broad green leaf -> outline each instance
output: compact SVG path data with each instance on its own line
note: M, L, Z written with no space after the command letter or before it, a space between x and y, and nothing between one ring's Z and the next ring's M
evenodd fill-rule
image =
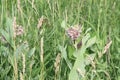
M73 56L73 55L75 51L75 50L74 46L70 45L69 44L67 48L68 56L70 59L74 59Z
M14 43L13 39L14 33L12 23L12 19L8 18L7 17L6 26L7 26L6 30L3 30L2 28L1 33L9 44L10 44L13 49L14 47Z
M86 45L85 44L90 37L90 34L89 33L84 36L86 37L83 37L82 41L82 45Z
M28 48L28 44L22 43L24 44L22 44L16 48L15 55L17 59L21 53L24 53L22 52Z
M82 48L86 48L86 43L90 37L90 34L88 33L89 34L85 34L87 35L83 37L82 42ZM77 54L80 52L76 51L75 51L73 55L76 57L80 54ZM80 50L81 50L81 49L80 48Z
M66 46L64 49L64 47L59 45L59 49L61 52L62 56L65 60L69 68L71 69L72 65L67 57Z
M87 64L91 62L87 62L89 61L84 57L85 52L87 48L88 47L95 43L95 38L88 39L90 38L90 34L88 34L82 39L83 45L80 50L76 51L76 60L73 67L70 72L69 76L69 80L79 80L84 79L85 71L85 65L86 67L85 61ZM91 57L94 57L94 55L91 55ZM76 71L79 69L81 71ZM87 41L87 45L86 43ZM89 41L89 45L88 43ZM91 42L92 41L94 42ZM90 43L91 43L91 44L90 45Z
M8 42L12 45L10 46L14 48L14 43L13 39L14 35L13 26L13 20L9 18L7 18L6 25L7 26L6 31L7 31L9 35L9 39L10 41Z
M90 28L88 28L85 33L86 34L92 29Z
M61 24L61 27L65 29L66 31L66 21L64 19Z
M13 20L9 18L7 18L6 25L7 26L6 30L11 38L15 37L14 36L13 25Z
M28 53L28 57L30 57L34 54L35 50L35 47L31 49Z
M1 30L0 31L2 35L6 40L9 44L10 42L10 37L8 33L4 30L3 29Z
M87 41L86 48L90 47L91 46L95 43L96 43L96 36L92 38Z
M69 75L69 80L79 80L80 78L82 78L81 76L84 76L85 73L85 63L84 63L84 56L83 55L85 53L85 48L82 47L81 50L79 50L77 54L78 54L76 61L75 61L73 68L71 70ZM81 73L81 74L79 74L79 72L77 70L79 69ZM80 76L80 75L82 75Z

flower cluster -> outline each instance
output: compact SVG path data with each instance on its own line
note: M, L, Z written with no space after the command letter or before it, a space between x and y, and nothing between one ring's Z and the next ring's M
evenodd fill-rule
M15 28L14 36L19 36L23 34L24 32L23 27L19 25L18 24Z
M14 33L14 37L22 35L24 32L23 27L21 25L17 25L16 21L16 17L14 17L13 22L13 27Z
M75 40L80 36L81 30L81 26L80 25L76 25L66 30L66 32L68 36L69 37L73 40Z

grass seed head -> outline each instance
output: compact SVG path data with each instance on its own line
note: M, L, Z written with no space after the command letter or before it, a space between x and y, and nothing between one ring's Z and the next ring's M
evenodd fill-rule
M43 15L39 20L38 18L38 23L37 27L38 29L41 28L41 27L43 23L43 19L44 21Z
M110 47L112 43L112 41L110 41L104 48L103 54L107 52Z
M55 74L57 74L58 70L59 72L60 62L61 57L60 53L59 53L56 58L55 61L54 65L55 69Z

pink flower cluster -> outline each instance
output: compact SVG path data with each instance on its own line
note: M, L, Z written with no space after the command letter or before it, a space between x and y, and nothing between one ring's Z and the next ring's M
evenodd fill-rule
M81 30L81 26L79 25L75 25L75 26L70 28L67 30L66 31L67 35L73 40L75 40L80 36Z

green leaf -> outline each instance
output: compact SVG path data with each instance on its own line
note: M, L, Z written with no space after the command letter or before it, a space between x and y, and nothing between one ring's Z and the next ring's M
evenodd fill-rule
M96 36L88 40L87 45L86 43L86 48L90 47L91 46L95 43L96 43Z
M84 76L85 73L85 63L84 63L84 57L83 54L85 53L85 50L86 48L82 47L81 50L78 51L78 53L77 53L78 55L77 55L77 58L71 71L70 71L70 74L69 74L69 80L79 80L79 78L83 78L81 76ZM81 73L81 74L79 74L79 72L77 70L79 69ZM82 75L80 76L80 75Z
M35 50L35 47L31 49L28 54L28 57L30 57L34 54Z
M4 64L5 64L6 60L2 61L0 65L0 70Z
M87 48L88 47L95 43L96 38L94 38L88 39L90 38L90 34L88 34L84 37L83 37L82 41L84 45L82 46L80 50L76 51L76 60L73 67L70 72L69 76L69 80L77 80L84 79L85 73L85 67L87 63L88 64L91 62L87 61L89 60L85 58L84 55ZM91 57L94 57L94 55L91 55ZM87 45L86 43L87 41ZM86 63L85 65L85 61ZM92 43L92 41L93 41L93 42Z
M5 56L3 57L7 57L9 55L9 51L8 47L2 46L0 48L0 56L3 55Z
M9 72L11 68L11 66L8 67L4 69L2 67L1 72L1 77L0 78L3 79Z
M64 47L59 45L59 50L61 51L61 55L63 59L64 58L69 68L71 69L72 65L67 57L66 46L64 49Z
M14 56L10 54L8 57L8 61L14 68Z
M88 28L85 33L86 35L90 30L91 32L91 28Z
M0 31L2 35L6 40L9 44L10 42L10 37L8 33L4 30L3 29L1 30Z
M6 30L2 30L4 29L0 30L1 32L1 33L6 40L11 46L13 49L14 47L14 40L13 42L14 33L12 23L12 19L8 18L7 17L6 26L7 26Z
M120 38L117 36L115 36L116 40L120 43Z
M40 68L34 68L31 73L32 76L37 76L35 75L39 74L40 70ZM38 80L37 78L36 80Z
M7 26L6 30L11 38L15 37L14 36L13 25L13 20L9 18L7 18L6 25Z
M68 45L67 48L68 56L70 59L74 59L73 56L73 55L75 51L75 50L74 46L70 45Z
M87 55L85 60L85 64L88 65L92 62L90 61L93 61L95 57L95 54L91 54Z
M64 19L61 24L61 27L65 29L66 31L66 21Z
M24 50L27 50L28 46L29 45L24 43L19 46L17 48L15 52L15 55L17 59L21 53L23 53Z
M85 37L83 37L82 41L82 45L86 45L85 44L90 37L90 36L89 32L88 35L87 33Z

